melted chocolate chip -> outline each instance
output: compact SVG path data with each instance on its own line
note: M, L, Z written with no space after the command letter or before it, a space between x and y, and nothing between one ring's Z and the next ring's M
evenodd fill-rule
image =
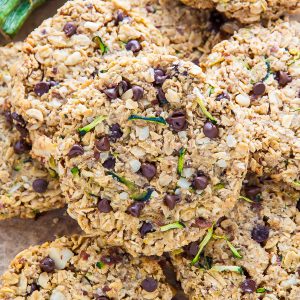
M199 248L199 242L191 242L190 244L184 247L184 251L188 258L193 258L197 255Z
M187 125L185 112L181 111L175 111L177 112L173 112L166 120L170 126L174 131L179 132L187 128Z
M133 99L133 100L137 101L142 99L144 95L144 89L142 87L135 85L133 87L132 85Z
M19 131L21 138L25 139L23 138L25 138L29 135L29 131L25 128L27 127L24 127L20 124L16 124L16 129Z
M219 130L217 126L212 123L212 122L209 121L205 123L203 128L203 132L205 136L211 139L216 138L219 136Z
M130 85L127 81L123 80L118 84L118 92L121 97L127 90L129 90L130 86Z
M290 75L286 72L282 71L278 71L275 76L275 78L278 82L281 87L284 87L285 86L292 81L292 79L291 75Z
M17 154L23 154L30 151L31 149L31 145L27 143L27 142L23 140L21 140L17 141L14 145L14 152Z
M203 190L207 187L209 182L208 178L204 175L197 175L194 179L193 183L193 187L197 190Z
M159 69L155 69L154 72L154 74L155 84L160 85L162 85L164 82L168 77L163 70Z
M166 98L165 94L162 89L163 88L159 88L157 91L157 99L160 105L161 106L162 106L168 103L168 102Z
M143 208L144 208L144 203L140 202L135 202L131 204L128 208L126 212L131 215L135 217L139 217Z
M34 180L32 184L33 190L38 193L45 193L48 187L49 183L47 180L39 178L39 179Z
M43 272L51 273L52 272L55 270L55 264L54 260L49 257L46 257L40 261L40 267Z
M180 197L179 195L175 195L167 194L164 198L164 203L170 210L174 209L176 204L179 202L180 202Z
M77 28L74 24L70 23L66 23L64 26L63 30L67 37L71 37L72 35L76 34Z
M141 225L139 232L140 230L141 237L144 238L146 234L154 231L153 225L149 222L143 222L142 227Z
M156 166L153 164L147 163L145 163L141 165L141 171L142 175L148 179L149 180L151 180L156 174Z
M108 169L112 170L110 169L114 169L116 161L117 160L113 157L111 156L109 157L104 161L102 165L103 165L104 168Z
M250 279L247 279L243 281L240 287L241 287L242 291L245 293L254 293L256 290L256 282L254 280Z
M45 82L40 82L36 84L34 88L34 91L37 96L41 96L49 92L50 87L49 83Z
M95 142L95 146L97 150L102 151L109 151L110 149L110 145L109 138L106 136L105 136L101 138L96 140Z
M142 281L141 286L145 291L149 292L153 292L157 289L158 285L158 282L154 279L150 277L148 277Z
M110 128L110 134L109 136L111 141L115 142L115 141L123 136L123 132L119 124L113 124Z
M18 123L24 126L26 125L26 123L22 116L14 112L11 114L12 119Z
M264 83L262 82L256 82L258 83L254 84L253 89L253 94L257 96L262 95L265 93L266 89L266 87Z
M74 144L71 148L68 154L69 158L73 158L84 154L84 150L82 146L78 144Z
M259 243L262 243L266 241L269 237L269 228L265 226L261 225L258 225L252 229L251 234L252 239Z
M142 47L139 41L135 40L132 40L128 42L125 47L127 51L133 51L131 52L135 53L139 52L142 48Z
M110 202L109 200L104 198L99 200L97 205L98 209L101 213L108 213L112 211L112 206L111 208Z
M108 88L103 91L109 99L113 100L118 98L119 96L118 91L118 87L111 87L113 88Z

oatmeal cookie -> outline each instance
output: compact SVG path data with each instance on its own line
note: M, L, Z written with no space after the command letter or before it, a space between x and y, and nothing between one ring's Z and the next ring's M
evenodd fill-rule
M32 153L50 166L52 159L56 161L56 168L69 203L69 212L87 233L100 235L116 245L122 244L133 253L158 254L197 239L205 232L197 227L197 218L203 217L213 221L233 208L247 168L248 156L248 148L243 127L235 121L236 117L232 112L232 103L228 101L208 102L201 92L204 80L201 68L190 62L184 62L173 56L157 55L149 55L144 57L130 58L121 58L115 62L102 63L100 70L93 80L78 85L71 96L54 109L52 105L55 97L65 88L60 86L53 87L44 97L34 96L36 100L29 103L41 113L47 112L43 122L28 124L30 131L33 142ZM224 185L222 193L215 187L220 184Z
M250 170L261 176L271 176L274 180L286 182L296 188L300 188L300 47L300 23L292 21L288 22L278 21L267 28L257 25L239 30L230 40L221 42L214 47L204 64L204 69L207 85L207 96L216 101L223 99L235 102L237 106L237 122L242 123L251 136L249 144L251 154L250 163Z
M299 275L300 261L300 237L299 230L300 220L299 201L300 193L284 184L279 185L275 182L259 182L251 175L249 180L245 181L243 199L241 198L232 212L217 223L211 239L205 247L201 254L198 262L191 266L191 262L197 253L201 240L197 243L192 243L186 247L173 252L172 260L177 272L178 277L186 293L191 295L191 299L261 299L261 295L266 299L284 299L297 300L300 292L300 279ZM235 248L230 249L230 245Z
M68 238L64 237L54 241L30 248L18 254L11 264L7 272L1 277L0 294L1 299L5 300L16 299L20 300L25 299L29 300L38 299L65 300L78 299L83 300L94 299L98 300L115 299L154 299L171 300L173 293L158 262L155 258L148 258L144 257L134 258L119 248L109 248L101 243L101 239L75 236Z
M220 12L224 13L228 18L232 18L236 19L242 23L253 23L258 21L262 19L277 19L286 13L291 13L296 11L300 8L300 4L298 0L255 0L233 0L228 1L218 0L180 0L184 3L190 6L201 9L214 8Z
M20 115L9 113L9 102L11 87L11 76L9 70L11 66L19 60L21 43L13 44L0 48L0 150L0 181L1 185L0 200L0 219L4 219L16 216L30 218L34 217L37 213L64 206L64 199L60 191L58 180L51 177L49 173L37 160L33 160L29 153L31 147L27 140L28 134L24 121Z

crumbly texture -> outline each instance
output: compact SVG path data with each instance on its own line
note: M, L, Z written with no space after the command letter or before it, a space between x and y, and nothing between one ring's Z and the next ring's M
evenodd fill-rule
M172 291L166 280L158 261L154 258L148 258L144 257L134 258L119 248L109 248L102 244L100 239L74 236L69 238L63 238L24 250L13 260L7 272L1 277L0 293L1 299L6 300L12 299L17 300L25 299L29 300L38 299L64 300L113 299L157 299L168 300L172 298ZM52 261L54 268L47 264L45 268L43 262L45 258ZM153 282L151 286L145 284L145 280Z
M214 221L233 208L245 174L248 160L248 149L243 128L235 119L230 102L226 101L214 102L206 102L201 92L204 80L202 70L193 63L183 62L172 56L149 55L143 58L124 58L112 63L102 64L102 69L94 79L79 85L76 90L62 105L53 107L54 99L59 93L64 91L64 86L57 86L50 90L48 94L28 103L41 112L50 112L37 124L32 124L33 129L39 126L37 131L30 130L33 142L33 154L49 163L52 157L56 160L56 168L69 203L69 213L78 220L80 225L86 232L103 236L112 243L125 245L132 253L159 254L198 239L204 233L193 223L200 216ZM201 98L204 106L209 107L210 113L217 119L218 136L212 139L204 135L203 128L207 119L197 102L197 97ZM112 100L106 95L107 89L119 86L124 79L131 87L119 97ZM84 135L78 134L78 129L87 125L101 115L106 119ZM132 115L143 117L160 117L164 124L139 120L127 120ZM180 221L184 223L185 228L162 231L161 226ZM101 199L107 199L112 209L106 213L99 212L97 207ZM107 151L98 150L96 145L104 136L110 141L110 147ZM149 178L142 171L144 164L155 166L155 174ZM155 71L159 69L164 72L165 80L162 84L155 84ZM179 153L181 148L185 149L182 174L178 174ZM163 202L167 194L179 197L171 208ZM178 131L171 115L181 110L181 124ZM137 101L133 100L134 86L139 86L143 91L143 96ZM203 175L205 187L194 190L195 178ZM154 228L143 237L140 232L143 223L150 223ZM74 145L81 147L83 152L73 157L70 153ZM131 182L131 186L117 181L112 172ZM142 198L139 204L136 195L149 191L149 200ZM132 205L142 206L139 212L128 212ZM117 138L112 127L119 126L121 133ZM214 187L219 184L226 186L221 193ZM199 88L200 96L196 96L194 88ZM165 104L158 102L164 97ZM55 132L51 137L47 132Z
M298 0L290 0L292 1L284 0L244 0L235 0L231 1L213 0L180 0L184 3L190 6L201 9L214 8L223 13L229 18L233 18L236 19L242 23L253 23L258 21L262 19L277 19L283 15L289 13L295 12L300 8L300 4Z
M292 21L288 22L279 21L266 28L258 25L239 30L231 39L222 42L215 46L204 65L208 90L214 89L209 98L218 99L225 93L237 106L237 122L242 123L249 133L250 137L249 145L251 154L249 165L251 170L260 176L269 176L278 182L283 181L288 183L295 188L299 188L300 172L300 61L300 23ZM256 86L260 85L263 89L262 93Z
M181 282L184 290L193 299L261 299L286 299L295 300L299 299L300 289L300 240L299 227L300 223L299 200L300 193L285 185L266 181L262 185L257 182L253 182L253 175L247 183L260 185L262 190L259 203L248 203L241 199L229 216L219 223L214 233L219 236L225 235L244 258L239 259L234 257L224 239L212 239L204 249L203 255L212 258L212 266L222 265L229 266L243 266L244 275L229 271L221 273L213 270L204 270L190 265L192 257L188 257L187 247L182 254L172 256L172 260L177 272L178 278ZM267 240L260 244L252 238L252 230L259 225L269 227L269 236ZM255 281L254 290L248 294L241 288L246 278ZM260 293L256 292L260 288L265 288L266 292Z
M0 54L1 58L0 67L0 102L1 106L0 113L0 158L0 181L1 185L0 200L0 219L4 219L16 216L26 218L33 218L37 213L64 206L65 202L60 190L58 180L51 177L46 169L42 167L38 161L31 158L28 152L21 154L15 153L14 148L15 144L21 140L20 134L16 129L10 114L7 116L9 105L9 100L11 89L11 76L9 70L11 66L19 60L21 43L13 44L0 48ZM33 190L32 185L33 181L38 178L47 180L49 183L46 193L38 193ZM11 119L8 122L7 118Z

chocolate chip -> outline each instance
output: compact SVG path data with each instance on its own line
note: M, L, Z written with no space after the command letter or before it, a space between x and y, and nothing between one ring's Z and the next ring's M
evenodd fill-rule
M170 126L174 131L179 132L185 129L186 129L187 125L185 112L181 111L176 111L172 113L166 120Z
M102 165L103 165L104 168L109 169L109 170L114 169L116 161L117 160L113 157L111 156L109 157L104 161Z
M156 174L156 166L153 164L149 163L145 163L141 165L141 171L142 175L148 179L149 180L151 180Z
M65 24L63 28L63 30L67 37L71 37L72 35L76 34L77 28L74 24L68 22L68 23Z
M52 272L55 270L55 264L54 260L49 257L46 257L40 261L40 267L43 272L51 273Z
M197 254L199 249L199 243L197 242L191 242L190 244L184 247L185 254L190 258L194 258Z
M298 210L299 212L300 210L300 199L299 199L296 205L296 207Z
M209 121L205 123L203 128L203 132L205 136L211 139L216 138L219 136L219 130L217 126L212 123L212 122Z
M135 85L132 88L133 96L133 100L137 101L142 99L144 94L144 89L142 87Z
M284 87L285 86L292 81L292 79L291 74L290 76L287 72L281 71L277 71L279 72L276 72L275 78L278 82L281 87Z
M124 20L125 15L124 15L123 11L119 10L118 10L115 17L115 24L117 25Z
M98 209L101 213L110 213L108 212L112 211L112 206L111 208L110 202L109 200L104 198L99 200L97 205Z
M148 277L142 281L141 286L145 291L149 292L153 292L157 289L158 285L158 282L154 279L150 277Z
M142 227L141 225L139 232L140 230L141 237L144 238L146 234L154 231L153 225L149 222L143 222Z
M115 247L111 247L109 250L109 255L102 256L101 258L101 262L105 263L103 264L111 265L116 264L122 262L124 254L125 253L121 252L120 248Z
M110 140L114 142L118 139L122 137L123 136L123 132L119 124L113 124L110 128Z
M266 87L264 83L262 82L256 82L258 83L254 84L253 89L253 94L257 96L262 95L265 93Z
M114 87L106 89L103 92L106 94L109 99L113 100L118 98L119 96L118 91L118 87Z
M23 137L23 139L27 137L29 134L28 130L20 124L16 124L16 128L19 132L22 139Z
M17 154L23 154L30 151L31 149L31 145L27 143L27 142L23 140L20 140L15 143L13 149L14 147L14 152Z
M133 51L131 52L135 53L139 52L142 48L141 43L140 45L139 41L136 40L133 40L129 41L126 45L126 47L125 47L127 51Z
M13 119L10 111L5 111L5 112L4 114L7 125L11 128L13 125Z
M26 125L26 123L22 116L14 112L11 114L12 119L18 123L24 126Z
M118 84L118 92L121 97L130 87L130 85L127 81L123 80Z
M261 193L261 188L259 186L251 185L252 186L247 186L244 188L246 197L251 198L249 199L255 200L256 196Z
M258 225L252 229L251 234L252 239L259 243L262 243L266 241L269 237L269 228L265 226L261 225Z
M102 151L109 151L110 149L110 145L109 138L106 136L102 137L101 139L97 139L95 142L95 146L97 150Z
M202 229L211 227L212 226L212 222L202 217L197 217L199 218L195 219L195 223L191 226L196 227L197 227Z
M243 281L240 287L241 287L242 291L245 293L252 293L256 291L256 282L254 280L250 279L247 279Z
M211 12L210 17L211 26L214 31L219 31L221 26L225 23L226 19L222 14L215 10Z
M168 77L163 70L159 69L155 69L154 71L154 75L155 83L158 85L162 85L164 82Z
M104 295L100 296L97 295L95 299L96 300L108 300L110 299L106 296L102 296Z
M44 94L48 93L50 88L50 87L49 83L45 82L40 82L36 84L34 88L34 91L37 96L42 96Z
M45 193L48 187L49 183L47 180L39 178L39 179L34 180L32 184L33 190L38 193Z
M166 98L165 94L162 89L163 88L159 88L157 91L157 99L160 105L162 106L168 103L167 99Z
M164 198L164 204L169 207L169 209L173 210L175 206L179 201L180 203L180 197L179 195L175 195L167 194Z
M84 154L84 150L82 146L78 144L74 144L71 148L68 154L69 158L73 158Z
M203 190L207 187L209 182L208 183L208 178L204 175L197 175L194 179L193 183L193 187L197 190Z
M144 208L144 203L140 202L135 202L128 207L126 212L135 217L139 217L143 208Z
M26 295L30 295L35 291L39 290L39 286L35 283L32 283L30 287L30 290L28 294Z
M220 100L224 99L230 100L230 97L228 93L227 92L223 92L216 97L216 101L222 101Z

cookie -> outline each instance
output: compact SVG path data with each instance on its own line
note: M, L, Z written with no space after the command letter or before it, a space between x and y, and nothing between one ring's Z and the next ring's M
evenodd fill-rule
M156 299L171 300L173 293L158 262L155 258L148 258L144 257L134 258L120 248L110 248L100 243L102 239L73 236L69 238L64 237L42 245L29 248L18 254L11 264L8 270L1 278L0 293L1 299L50 299L54 300L77 299L96 299L100 300L111 299Z
M292 21L288 22L278 21L265 28L259 25L250 26L235 33L233 37L227 41L223 41L213 48L212 52L206 60L204 65L207 85L207 94L213 100L226 99L233 102L237 105L237 122L242 123L249 133L250 137L249 145L251 154L249 165L251 170L259 176L269 176L278 182L282 181L286 182L295 188L299 188L300 176L300 64L299 44L300 40L300 23Z
M298 299L300 290L299 268L300 256L299 250L300 236L298 230L300 220L299 201L300 193L283 184L279 185L271 181L267 181L262 184L253 180L253 175L245 183L244 197L249 194L256 195L254 199L241 198L232 212L218 222L212 238L204 248L197 263L193 266L190 265L199 249L200 241L178 250L172 254L172 261L177 271L177 275L186 293L190 295L192 299L239 299L271 299L280 298L294 300ZM227 241L235 248L232 252Z
M0 54L1 58L0 67L0 100L1 104L0 115L0 158L0 181L1 185L0 200L0 219L4 219L16 216L26 218L33 218L37 213L64 206L65 202L60 190L58 180L52 177L46 169L42 167L38 161L32 159L29 153L31 146L28 141L28 133L24 121L20 115L9 113L9 103L11 84L11 77L9 69L12 65L18 61L20 55L21 43L19 43L0 48Z
M130 253L159 254L198 239L206 231L197 229L197 218L201 217L214 221L233 208L246 171L248 159L248 148L243 127L235 121L236 117L232 112L231 103L227 101L207 102L201 93L204 78L201 69L191 62L184 62L173 56L157 55L149 55L144 57L119 59L115 62L102 63L102 68L92 81L78 85L74 93L64 100L64 104L54 109L48 106L59 93L65 91L64 87L53 87L46 95L31 102L35 110L51 112L36 131L30 130L33 143L32 153L46 163L54 159L62 184L62 188L68 199L70 215L77 219L83 230L90 234L97 234L117 245L124 244ZM29 124L28 128L37 128L36 124ZM218 191L220 186L224 186L222 192Z
M218 0L180 0L184 3L190 6L201 9L214 8L220 12L224 13L228 18L232 18L236 19L242 23L253 23L258 21L262 19L277 19L283 15L283 14L295 12L300 6L299 1L295 0L290 1L284 0L277 0L273 1L267 0L260 1L260 0L251 1L247 0L222 1Z

